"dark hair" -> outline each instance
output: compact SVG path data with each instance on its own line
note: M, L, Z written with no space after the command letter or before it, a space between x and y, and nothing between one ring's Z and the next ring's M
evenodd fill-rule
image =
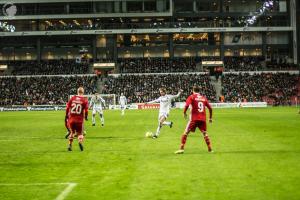
M201 91L200 90L199 86L195 85L193 87L193 91L197 93Z

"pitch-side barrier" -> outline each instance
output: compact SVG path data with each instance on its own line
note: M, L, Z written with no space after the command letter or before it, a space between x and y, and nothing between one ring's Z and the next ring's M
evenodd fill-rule
M54 111L65 110L66 106L64 105L37 105L35 106L26 106L28 107L22 106L1 107L0 108L0 112L13 111ZM265 102L242 102L238 103L211 103L212 108L256 108L267 107L267 103ZM135 104L131 104L126 106L126 109L134 110L155 109L159 109L159 104L151 104L137 103ZM180 109L184 108L185 104L184 102L176 102L174 108L180 108ZM117 105L109 105L109 109L112 110L119 110L121 106Z

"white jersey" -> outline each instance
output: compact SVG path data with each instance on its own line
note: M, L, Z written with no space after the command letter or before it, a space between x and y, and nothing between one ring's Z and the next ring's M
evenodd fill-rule
M102 105L105 106L105 101L102 97L98 96L97 98L95 97L92 98L90 103L90 107L94 108L92 109L95 110L100 110L104 109L102 107Z
M127 104L127 100L125 96L123 95L121 96L120 96L119 100L119 104L124 106L125 105Z
M160 108L159 113L163 113L168 115L170 110L171 105L171 101L176 98L179 97L180 93L176 94L178 95L167 95L161 96L157 99L149 102L150 103L160 103Z

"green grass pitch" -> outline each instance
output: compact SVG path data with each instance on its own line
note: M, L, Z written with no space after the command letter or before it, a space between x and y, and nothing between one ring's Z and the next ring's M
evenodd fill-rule
M169 119L174 122L173 128L163 127L160 138L155 140L144 137L146 131L156 131L158 110L146 110L142 111L130 110L122 117L119 111L105 111L105 127L101 127L99 117L95 128L91 126L91 114L89 121L85 124L87 135L84 145L86 151L80 152L76 140L72 152L67 152L67 140L63 138L66 132L64 126L64 112L0 112L0 200L8 200L33 199L42 200L64 199L69 200L165 200L269 200L300 200L300 115L296 107L280 107L276 108L244 109L214 109L214 123L207 126L214 150L214 154L209 154L202 136L198 132L188 137L185 154L176 156L173 152L179 148L181 134L186 125L187 121L183 119L182 110L176 109L171 111ZM78 184L70 189L68 183Z

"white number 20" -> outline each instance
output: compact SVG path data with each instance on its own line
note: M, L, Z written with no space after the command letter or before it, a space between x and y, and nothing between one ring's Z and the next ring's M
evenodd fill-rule
M198 102L198 110L199 112L203 112L204 111L204 107L203 102Z
M71 106L72 108L71 109L71 113L74 114L81 114L82 109L82 105L80 104L73 103Z

